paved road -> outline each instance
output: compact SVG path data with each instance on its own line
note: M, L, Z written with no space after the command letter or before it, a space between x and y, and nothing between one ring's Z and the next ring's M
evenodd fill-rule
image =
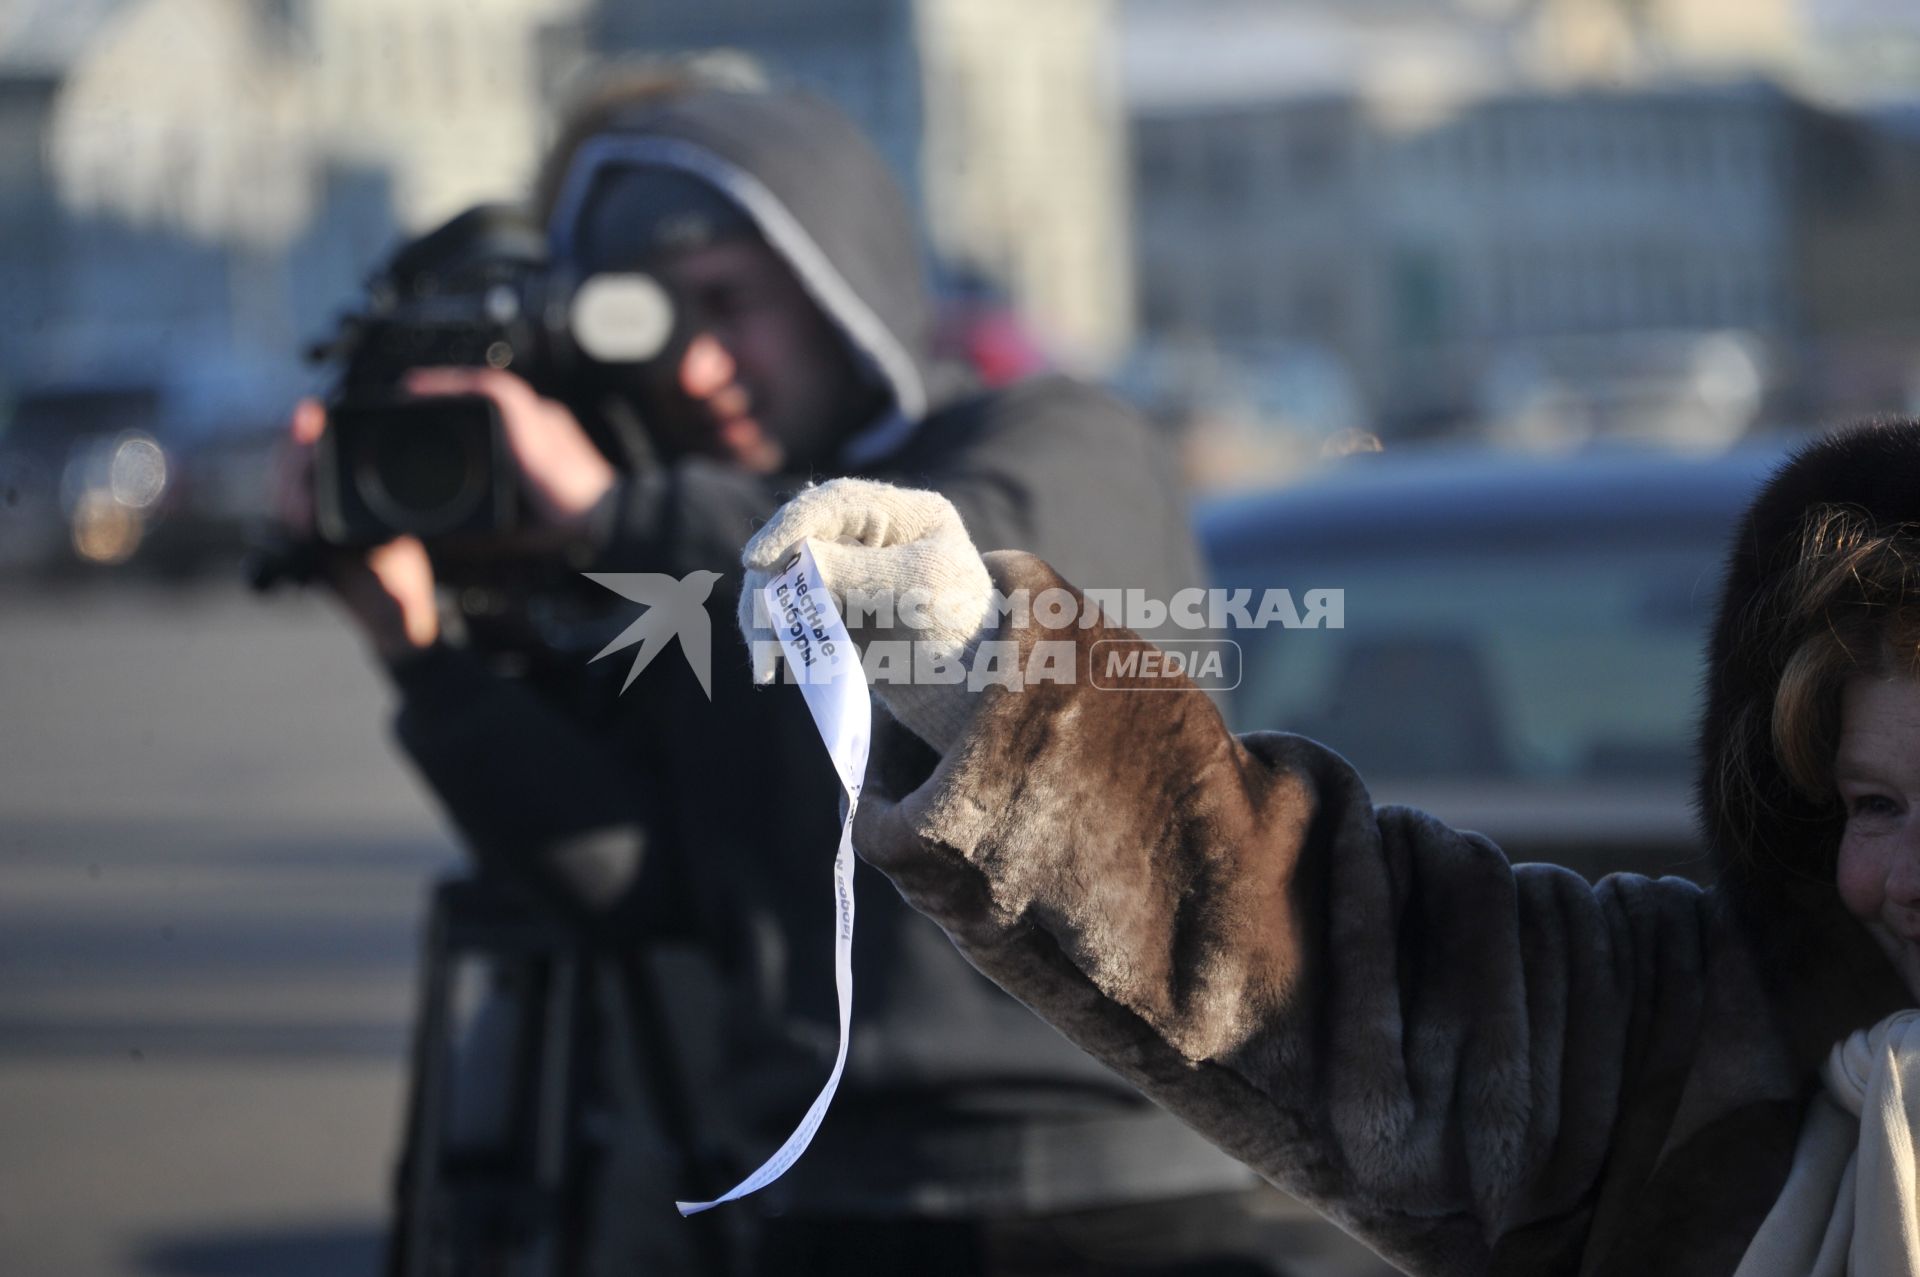
M386 734L386 692L349 632L317 599L254 600L231 591L134 589L0 594L0 1273L51 1277L161 1274L182 1277L346 1277L375 1271L386 1184L397 1128L422 886L456 861L453 845L429 802L397 761Z

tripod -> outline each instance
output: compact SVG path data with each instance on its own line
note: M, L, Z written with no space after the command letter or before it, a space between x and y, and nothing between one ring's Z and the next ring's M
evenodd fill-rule
M678 1183L662 1183L652 1205L667 1212L671 1193L699 1183L685 1089L651 985L643 973L483 879L457 878L436 885L429 910L413 1046L404 1156L397 1176L395 1217L387 1257L387 1277L577 1277L613 1271L593 1261L590 1240L608 1212L601 1197L614 1139L614 1107L636 1100L632 1078L642 1077ZM725 1247L713 1229L686 1229L673 1238L687 1253L672 1263L646 1263L648 1270L721 1276L729 1271Z

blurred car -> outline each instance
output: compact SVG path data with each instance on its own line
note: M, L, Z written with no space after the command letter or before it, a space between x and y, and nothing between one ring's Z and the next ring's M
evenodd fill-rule
M68 546L67 529L58 504L58 472L43 459L22 449L9 448L0 439L0 577L29 574L66 557Z
M173 463L164 519L142 545L133 565L177 579L199 576L219 581L238 580L248 549L277 518L276 495L286 439L284 430L255 428L207 433L177 444L170 452Z
M271 522L283 433L279 428L186 429L162 427L159 392L151 388L115 389L61 386L24 395L0 413L0 577L44 582L117 579L151 574L176 580L202 574L236 580L251 532Z
M1244 666L1227 708L1236 730L1281 729L1318 739L1354 763L1377 803L1407 803L1494 839L1514 861L1554 860L1594 878L1615 870L1706 877L1691 804L1703 662L1727 540L1738 515L1785 452L1777 446L1749 446L1710 458L1648 453L1586 453L1547 460L1494 454L1361 454L1288 488L1214 503L1200 511L1199 527L1218 587L1344 590L1342 628L1239 630Z
M0 419L0 530L7 544L0 551L0 571L48 578L89 566L116 566L132 560L154 527L164 520L170 501L171 459L154 434L158 395L150 386L123 388L81 387L45 388L20 396Z

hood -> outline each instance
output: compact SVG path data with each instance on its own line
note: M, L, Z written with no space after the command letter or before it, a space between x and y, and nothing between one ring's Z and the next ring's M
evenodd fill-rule
M1812 506L1841 503L1866 513L1877 527L1920 523L1920 421L1864 426L1821 439L1797 451L1767 483L1742 520L1730 549L1708 659L1706 710L1700 737L1701 774L1696 794L1703 831L1718 872L1721 899L1746 934L1773 993L1781 1000L1799 1061L1809 1065L1821 1059L1836 1039L1914 1001L1864 927L1841 906L1834 882L1842 821L1838 810L1800 795L1773 752L1771 740L1773 703L1790 643L1767 639L1747 622L1767 607L1766 588L1798 561L1803 519Z
M928 410L928 353L932 310L920 247L905 199L881 157L846 116L822 99L801 92L706 89L639 106L581 145L557 194L549 229L556 255L567 256L585 198L595 178L610 168L656 166L689 173L721 191L746 211L768 243L788 261L802 284L890 391L897 412L867 426L842 445L843 461L857 465L885 455L902 444Z

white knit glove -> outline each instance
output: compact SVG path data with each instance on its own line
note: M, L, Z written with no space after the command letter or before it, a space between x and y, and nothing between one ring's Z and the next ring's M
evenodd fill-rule
M768 684L777 676L777 641L769 624L756 625L755 600L804 540L809 542L824 581L844 617L850 591L857 602L891 600L892 628L877 627L874 616L849 620L849 633L864 653L872 641L912 642L923 661L967 661L990 618L992 582L953 505L939 494L846 477L802 491L780 509L744 548L742 560L747 572L739 610L739 623L754 655L753 681ZM965 680L958 683L875 682L874 689L897 719L942 753L961 734L970 708ZM769 620L762 605L758 620Z

